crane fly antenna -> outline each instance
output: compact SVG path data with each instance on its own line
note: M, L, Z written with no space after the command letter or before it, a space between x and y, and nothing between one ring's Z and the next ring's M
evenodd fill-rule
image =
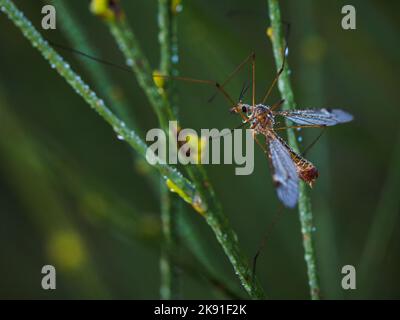
M246 93L249 87L249 86L247 79L244 83L240 93L238 101L242 101L244 96Z
M221 138L228 135L228 134L232 134L232 133L235 129L239 129L244 127L244 126L249 123L247 122L242 122L242 123L234 128L228 129L231 131L225 134L214 136L210 138L214 139Z

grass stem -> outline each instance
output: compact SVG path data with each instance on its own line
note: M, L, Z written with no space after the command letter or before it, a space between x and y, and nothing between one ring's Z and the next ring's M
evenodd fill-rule
M214 192L205 176L204 170L200 167L194 170L192 176L197 179L194 184L183 176L179 171L165 164L158 163L154 166L169 185L181 198L188 202L205 217L229 259L241 283L251 298L260 299L265 297L263 290L257 279L253 280L247 257L241 251L236 234L232 229L217 200ZM116 134L122 138L144 158L148 147L141 138L113 113L97 95L81 78L59 54L55 51L11 0L0 0L0 8L19 29L30 42L42 55L52 68L56 70L79 95L113 128ZM164 113L173 113L165 107L165 102L154 85L149 64L142 54L132 33L125 32L124 27L124 21L121 30L119 22L112 22L113 32L124 42L119 42L121 50L131 56L133 60L127 60L127 64L134 67L139 83L150 98L151 104L157 106L156 111L160 120L172 118L172 114L164 117ZM126 47L127 42L130 46Z
M179 255L179 242L178 221L181 208L178 197L169 191L163 180L160 185L161 191L161 219L163 236L163 240L160 261L160 275L161 279L160 288L160 293L161 299L176 299L180 297L180 272L179 268L174 262L172 254ZM171 10L171 0L158 0L159 39L160 47L160 65L159 69L162 74L169 75L173 74L172 55L172 38L173 40L171 25L176 22ZM172 89L169 85L168 88L159 88L165 92L166 97L169 101L170 106L173 93Z
M313 240L313 216L311 202L306 185L301 180L299 191L299 201L298 205L302 236L309 283L311 299L316 300L320 299L320 289ZM277 69L281 68L284 52L285 40L283 35L280 9L278 0L268 0L270 21L272 30L271 39L273 47L273 51ZM282 97L285 101L282 109L295 109L296 105L293 92L290 81L289 70L288 63L285 68L278 81L278 87ZM299 149L293 128L287 130L289 144L295 151L299 151Z

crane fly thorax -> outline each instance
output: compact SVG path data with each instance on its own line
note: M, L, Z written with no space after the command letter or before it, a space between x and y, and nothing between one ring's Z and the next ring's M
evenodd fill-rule
M248 115L251 126L256 132L266 134L267 131L273 128L275 122L273 114L269 107L269 106L259 104L254 107L250 107L252 108L252 112Z

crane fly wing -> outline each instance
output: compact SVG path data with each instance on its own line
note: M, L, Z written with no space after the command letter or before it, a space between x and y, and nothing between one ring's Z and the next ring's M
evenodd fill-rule
M298 176L311 187L313 186L319 174L317 168L310 161L306 159L301 155L296 152L288 145L284 139L277 135L275 135L280 142L286 149L290 155L293 162L294 162Z
M298 124L307 126L308 125L332 126L341 123L345 123L353 120L353 116L350 114L340 109L324 109L311 109L299 110L283 111L277 112L274 114L283 116L294 122Z
M277 137L272 136L272 137L267 138L269 146L268 153L272 169L273 179L277 192L278 197L286 207L292 208L297 204L299 189L299 178L296 169L296 167L287 149L280 141Z

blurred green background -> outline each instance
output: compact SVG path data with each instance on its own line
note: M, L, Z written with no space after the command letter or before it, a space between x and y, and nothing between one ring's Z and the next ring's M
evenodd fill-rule
M0 17L0 298L104 298L159 299L159 196L148 182L146 170L139 161L133 161L128 145L118 140L113 131L49 66L5 16ZM320 169L320 177L311 193L314 212L316 247L323 298L400 298L400 245L399 225L400 155L398 74L400 63L400 47L398 41L400 3L396 1L337 1L281 0L282 19L291 23L289 60L296 101L299 107L340 107L356 116L352 123L329 128L307 156ZM257 95L260 100L276 72L270 42L265 33L269 24L266 0L219 0L183 0L183 11L178 15L180 75L221 81L254 49L257 57ZM235 176L232 165L210 165L206 168L225 212L238 235L241 247L250 258L255 254L263 236L270 227L279 206L271 181L268 164L261 150L256 148L255 171L251 176ZM308 299L309 293L297 210L287 210L272 230L257 264L257 273L269 297L279 299ZM178 83L180 115L182 126L198 129L235 127L240 120L229 114L225 100L219 96L211 103L206 103L214 89L193 84ZM203 250L205 263L244 296L232 269L210 229L201 216L185 205L183 218L193 228L185 232L198 234L199 242L185 244L187 248L181 251L183 261L191 261L190 249ZM159 51L156 1L122 1L127 17L153 67L158 68ZM111 105L114 98L123 95L129 102L131 115L144 131L158 126L148 102L133 76L111 67L106 69L113 79L115 97L100 95ZM97 51L95 55L118 64L125 62L104 24L89 13L87 1L68 1ZM182 298L229 298L207 280L202 266L193 262L191 268L182 267ZM36 27L40 28L42 1L15 1ZM57 291L41 290L41 267L51 263L57 268ZM344 291L341 287L341 267L349 263L357 269L357 290ZM341 7L351 3L357 11L357 29L345 31L341 27ZM95 62L60 51L88 83L92 83L83 65ZM233 97L237 97L248 74L245 70L237 76L227 88ZM55 31L41 31L45 37L55 42L70 46L60 27ZM318 129L301 132L303 148L318 134ZM280 98L276 89L270 103Z

